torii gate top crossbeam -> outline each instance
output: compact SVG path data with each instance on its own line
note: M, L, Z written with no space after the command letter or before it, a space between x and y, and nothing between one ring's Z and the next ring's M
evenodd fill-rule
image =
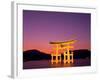
M58 42L50 42L50 44L72 44L77 40L70 40L70 41Z

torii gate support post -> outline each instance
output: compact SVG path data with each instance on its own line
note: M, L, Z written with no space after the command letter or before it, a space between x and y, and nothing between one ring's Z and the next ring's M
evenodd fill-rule
M53 65L54 61L56 63L61 62L61 54L59 54L59 46L60 45L56 44L56 53L52 53L51 56L51 61ZM55 58L54 59L54 57L55 57Z
M66 61L68 63L73 63L73 52L71 51L70 53L70 48L73 48L73 46L69 46L68 44L67 49L67 54L65 50L64 52L64 61L63 61L65 65Z

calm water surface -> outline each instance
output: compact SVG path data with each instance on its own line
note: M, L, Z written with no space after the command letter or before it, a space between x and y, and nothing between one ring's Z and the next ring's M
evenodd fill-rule
M71 67L84 66L90 66L91 64L91 63L90 59L74 59L74 63L69 64L65 63L67 64L60 63L56 64L57 63L51 64L51 61L49 60L41 60L39 61L40 60L36 61L28 61L23 63L23 69L33 69L46 68L51 68L64 67Z

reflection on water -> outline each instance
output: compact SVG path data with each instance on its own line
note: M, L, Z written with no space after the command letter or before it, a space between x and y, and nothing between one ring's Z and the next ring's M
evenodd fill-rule
M59 64L53 63L55 64L51 64L51 67L70 67L74 65L73 63L68 64L68 63L65 64L61 63L57 63Z
M44 60L32 61L28 61L23 63L23 69L33 69L46 68L51 68L64 67L70 67L83 66L90 66L91 64L91 60L89 59L74 59L74 63L69 63L71 64L66 63L66 64L61 63L55 64L57 63L51 64L51 61L49 60Z

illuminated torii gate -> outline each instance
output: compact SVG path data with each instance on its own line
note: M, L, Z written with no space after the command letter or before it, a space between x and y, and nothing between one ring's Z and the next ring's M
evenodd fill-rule
M70 53L70 49L74 47L70 44L76 43L74 42L77 40L69 40L71 41L59 42L50 42L50 44L52 44L54 48L52 49L56 51L56 53L51 53L51 61L52 65L55 61L55 63L61 62L61 54L59 54L59 50L64 50L64 54L63 52L64 56L64 61L63 59L64 64L67 63L73 63L73 52L71 51ZM66 52L67 52L67 53L66 54ZM54 59L54 57L55 57L55 58Z

